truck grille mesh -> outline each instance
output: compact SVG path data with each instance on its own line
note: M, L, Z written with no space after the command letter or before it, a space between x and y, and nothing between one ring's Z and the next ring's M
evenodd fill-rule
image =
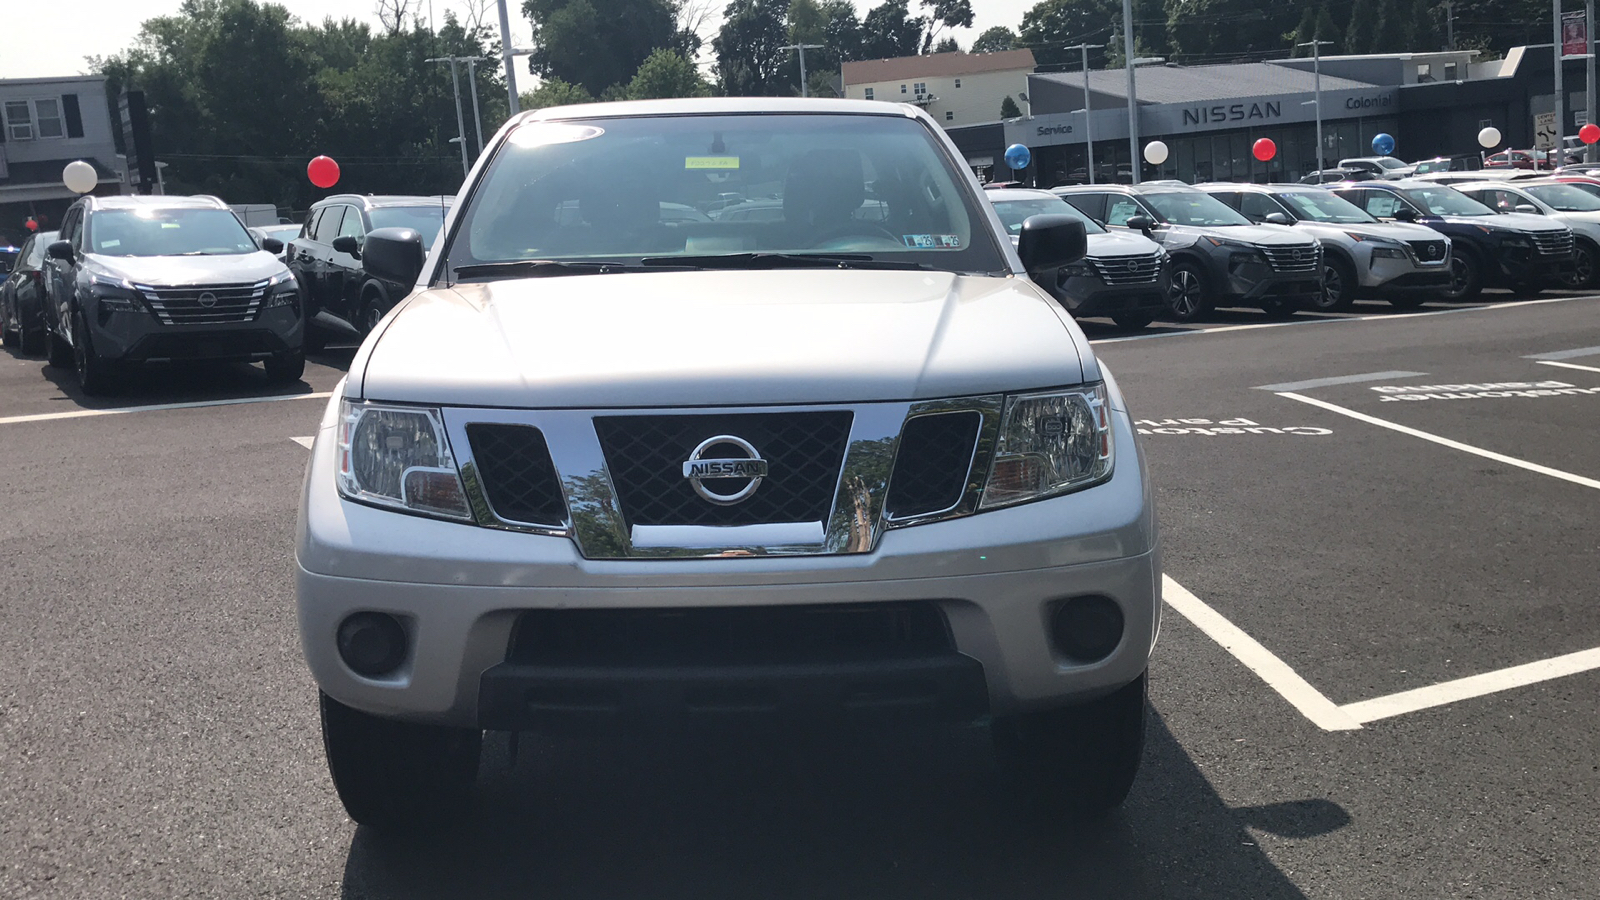
M1416 240L1408 242L1417 259L1423 263L1442 263L1446 256L1446 243L1441 240Z
M1530 236L1540 255L1555 257L1562 257L1572 255L1574 240L1570 230L1564 229L1560 231L1532 232Z
M171 325L235 323L253 321L259 311L269 283L264 281L253 284L234 284L210 286L168 287L135 286L161 324Z
M1261 251L1275 271L1284 272L1312 272L1320 270L1321 254L1320 248L1310 245L1301 246L1261 246Z
M982 416L974 410L915 417L908 421L902 435L886 502L890 518L904 518L943 511L957 505L966 490Z
M498 517L507 521L558 527L564 523L567 511L561 487L544 438L539 429L530 426L506 424L472 423L466 429L474 460L489 504Z
M1161 253L1155 253L1141 256L1090 257L1086 260L1091 264L1104 283L1111 285L1125 285L1155 283L1159 278Z

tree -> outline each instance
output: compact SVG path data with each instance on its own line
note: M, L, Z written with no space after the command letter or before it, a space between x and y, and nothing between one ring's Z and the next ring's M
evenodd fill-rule
M952 36L946 36L939 41L932 49L931 53L961 52L961 48L957 40Z
M680 47L686 38L678 27L678 8L672 0L524 0L522 7L533 26L533 51L528 60L532 73L583 85L591 95L599 95L612 86L625 84L653 50L663 47Z
M1345 34L1342 50L1347 54L1362 54L1370 52L1373 43L1377 13L1375 0L1354 0L1348 28Z
M930 12L925 18L928 28L923 40L923 52L927 53L934 42L935 37L946 28L969 28L973 25L974 15L970 0L921 0L920 6Z
M1011 29L1004 26L992 26L979 34L974 40L970 52L975 54L997 52L1012 50L1018 38Z
M1022 113L1012 96L1008 95L1002 100L1000 111L1000 117L1003 119L1009 119L1020 118Z
M1396 0L1388 0L1379 6L1377 19L1373 27L1372 41L1367 52L1378 53L1394 53L1412 49L1410 42L1413 29L1409 18L1411 7Z
M580 85L571 84L555 76L544 80L535 90L522 93L519 98L523 109L540 109L549 107L593 102L594 98Z
M1286 48L1285 36L1292 33L1301 17L1301 8L1291 4L1275 5L1261 3L1257 0L1168 0L1166 11L1166 31L1173 57L1199 57L1195 63L1228 63L1230 54L1245 57L1267 53L1281 54ZM1151 41L1152 35L1140 31L1141 42Z
M780 71L790 51L782 50L787 40L786 16L788 0L734 0L726 7L724 23L712 42L721 92L728 96L776 96L797 92L797 87L782 85Z
M821 8L826 18L826 23L822 40L827 52L835 56L831 68L838 69L841 61L862 59L862 44L863 40L862 25L851 0L823 0Z
M675 50L662 48L653 52L642 64L626 89L628 99L654 99L710 96L710 88L700 76L697 67L686 57Z
M1439 19L1435 14L1436 9L1426 0L1413 0L1406 21L1410 28L1407 45L1407 49L1420 52L1425 52L1444 49L1444 39Z
M1121 21L1120 0L1042 0L1024 14L1018 36L1018 43L1031 48L1036 60L1041 66L1067 64L1078 65L1081 61L1080 51L1063 49L1069 45L1087 40L1105 44L1109 40L1093 40L1105 36L1110 27L1109 23ZM1102 49L1090 52L1090 66L1104 65L1105 54Z
M385 32L390 35L395 35L406 30L414 15L417 0L378 0L374 11L378 18Z
M862 57L868 59L890 58L917 55L922 43L922 35L926 21L921 17L912 17L909 13L909 0L885 0L882 4L870 10L862 21Z

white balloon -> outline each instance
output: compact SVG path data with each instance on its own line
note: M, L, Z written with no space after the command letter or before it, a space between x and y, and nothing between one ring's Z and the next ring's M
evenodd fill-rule
M1146 144L1143 151L1144 158L1150 165L1160 165L1168 159L1169 149L1164 142L1157 140Z
M77 160L66 165L63 171L62 180L67 188L77 194L84 194L93 190L98 182L98 174L92 165L82 160Z
M1500 144L1502 136L1499 130L1493 126L1489 126L1482 129L1478 134L1478 141L1483 148L1488 149L1492 149Z

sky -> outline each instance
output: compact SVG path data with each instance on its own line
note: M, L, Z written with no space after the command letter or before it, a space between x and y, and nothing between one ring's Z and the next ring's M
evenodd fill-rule
M120 52L132 43L143 20L176 12L181 0L0 0L5 15L0 16L0 78L40 77L87 74L86 56L104 56ZM318 21L325 17L362 19L376 24L376 0L275 0L303 19ZM963 45L969 45L976 33L995 24L1016 28L1024 12L1037 0L974 0L975 29L954 32ZM520 15L520 0L509 0L515 46L525 46L532 36L527 20ZM446 9L463 9L468 0L431 0L433 12L440 22ZM519 90L529 90L534 86L532 77L519 65ZM855 0L859 11L877 4L872 0ZM62 32L70 27L70 39ZM425 11L430 0L422 0Z

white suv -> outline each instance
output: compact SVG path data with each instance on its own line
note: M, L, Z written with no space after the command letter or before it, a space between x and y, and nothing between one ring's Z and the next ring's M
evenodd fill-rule
M321 689L325 745L335 785L353 819L385 829L426 824L467 796L485 730L524 732L633 717L690 722L772 717L822 722L909 717L993 724L1002 758L1034 795L1065 811L1104 811L1125 797L1140 761L1148 660L1157 634L1160 572L1152 491L1123 397L1067 313L1032 281L1083 256L1084 225L1069 215L1030 218L1013 249L955 148L928 115L910 106L852 101L721 99L584 105L522 114L495 135L426 260L416 231L378 228L362 248L367 269L417 287L366 338L320 424L307 473L297 538L299 616L306 659ZM781 219L737 222L664 215L662 209L725 206L729 194L779 202Z

